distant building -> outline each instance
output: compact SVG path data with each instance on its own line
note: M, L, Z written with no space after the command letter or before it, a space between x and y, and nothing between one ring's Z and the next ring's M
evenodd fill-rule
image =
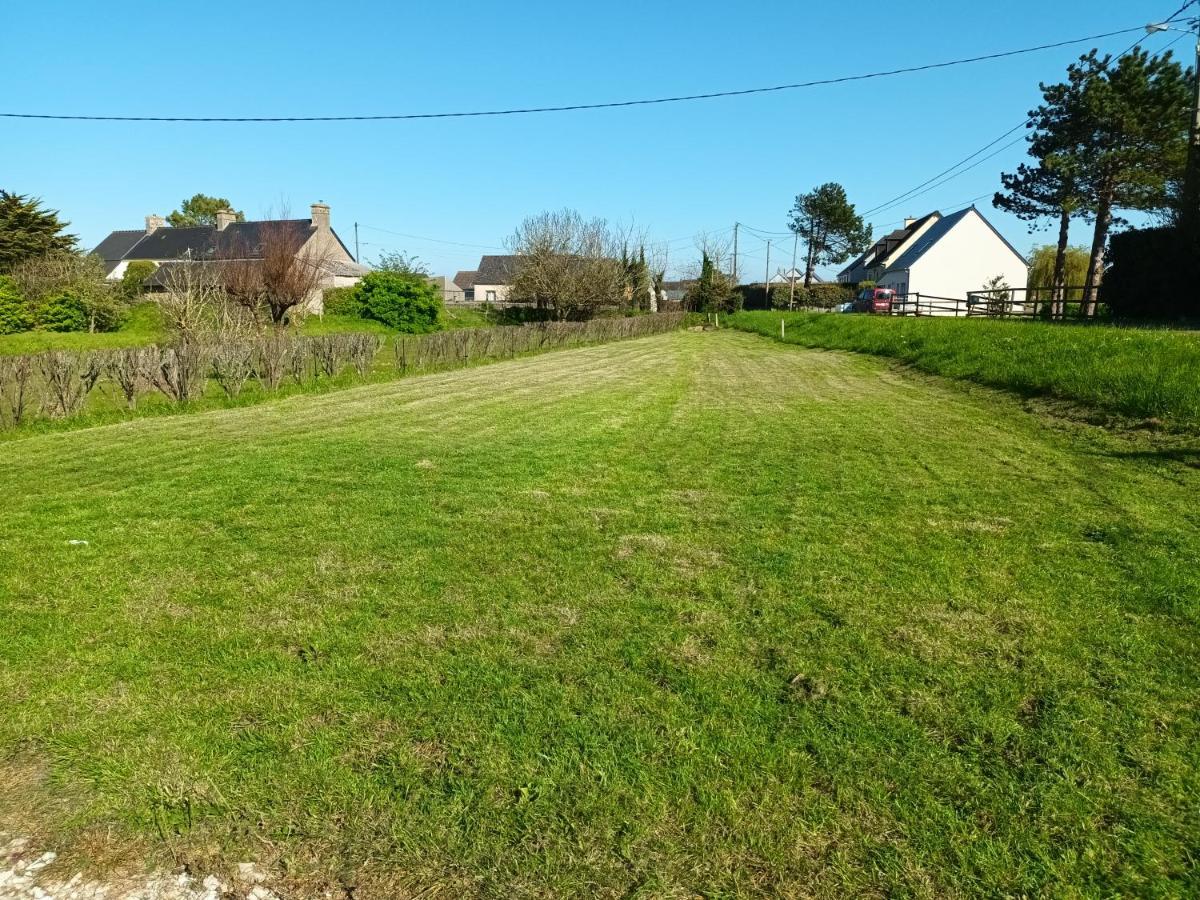
M805 280L805 275L803 271L794 268L786 270L778 269L775 275L771 277L770 282L773 285L785 284L790 285L794 279L796 285L803 285ZM809 281L813 284L819 284L824 283L822 279L814 273Z
M667 304L676 305L682 303L691 289L698 283L696 279L687 279L683 280L663 281L660 289L661 299Z
M453 277L453 283L458 290L462 292L464 302L472 302L474 299L474 289L475 279L478 273L474 270L461 270Z
M477 303L487 303L501 305L507 304L509 292L515 276L520 257L515 255L486 255L481 257L478 269L473 273L472 286L472 299Z
M113 231L92 252L102 257L108 280L120 280L130 262L137 260L151 261L159 265L156 272L147 279L147 287L162 289L172 266L235 259L259 259L266 228L282 228L294 242L296 254L313 253L324 259L325 274L321 282L322 289L352 285L358 282L370 269L357 263L330 224L330 206L315 202L309 219L238 222L232 210L218 211L215 225L176 228L168 226L164 218L157 215L147 216L145 229ZM315 297L310 303L310 310L320 312L320 297Z
M454 280L446 276L430 276L429 280L440 292L444 304L455 304L464 302L465 296L463 289L457 286Z

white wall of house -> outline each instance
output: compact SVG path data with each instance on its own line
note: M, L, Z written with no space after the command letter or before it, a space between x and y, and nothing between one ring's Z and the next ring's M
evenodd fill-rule
M474 302L478 303L489 302L497 304L504 304L508 302L508 298L510 286L502 284L489 284L477 283L474 288Z
M129 264L130 260L121 260L106 277L107 280L113 281L117 281L121 280Z
M902 292L965 300L969 292L981 290L987 281L999 274L1011 288L1023 289L1027 286L1028 270L1025 261L1000 238L976 211L972 210L957 223L914 263L911 269L887 273L879 279L880 285L890 287ZM1013 299L1020 302L1024 297L1018 293Z

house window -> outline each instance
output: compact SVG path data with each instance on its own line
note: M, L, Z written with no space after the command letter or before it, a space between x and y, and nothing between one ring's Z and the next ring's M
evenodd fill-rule
M491 303L495 303L497 298L496 291L492 290L487 290L485 293L486 302Z

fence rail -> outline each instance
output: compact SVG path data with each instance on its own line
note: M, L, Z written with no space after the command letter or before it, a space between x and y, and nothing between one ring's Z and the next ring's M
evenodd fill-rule
M888 314L896 316L935 316L1009 318L1080 319L1088 317L1088 312L1079 301L1054 301L1050 289L1003 288L992 290L970 291L965 298L953 298L920 293L898 294L892 302ZM1083 288L1069 287L1064 289L1064 296L1081 295Z

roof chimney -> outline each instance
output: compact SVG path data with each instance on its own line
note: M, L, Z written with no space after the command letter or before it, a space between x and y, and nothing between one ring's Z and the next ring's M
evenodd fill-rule
M223 231L228 226L237 221L237 215L232 209L226 208L216 211L215 218L216 231Z
M146 234L150 234L160 228L165 227L166 223L165 218L156 214L152 214L145 217Z
M904 226L906 229L911 227L915 224L917 220L913 218L906 217L904 220Z
M311 205L311 217L312 225L316 227L320 230L329 230L330 226L330 207L322 202L318 202Z

